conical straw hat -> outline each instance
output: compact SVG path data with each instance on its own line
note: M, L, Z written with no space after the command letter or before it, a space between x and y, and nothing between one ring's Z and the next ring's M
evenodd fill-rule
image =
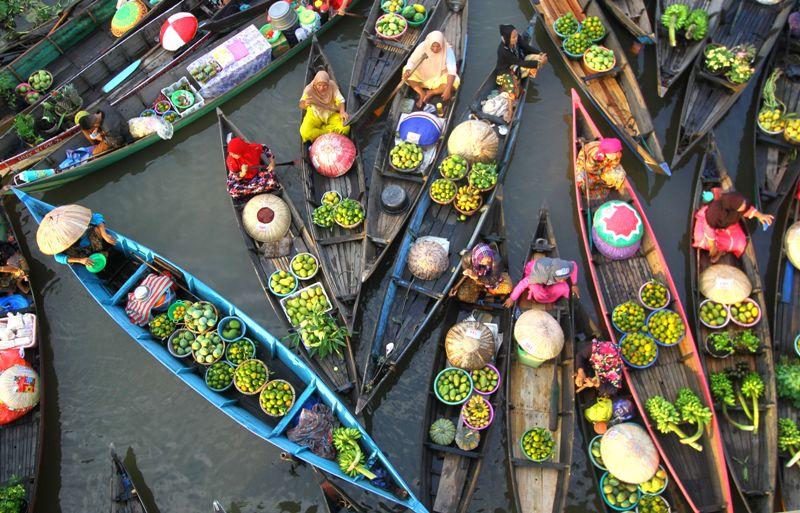
M252 238L261 242L277 242L285 236L291 223L291 215L288 207L282 199L272 194L261 194L249 200L242 212L242 218L245 229Z
M81 238L90 224L92 213L90 209L77 205L64 205L54 209L44 216L37 231L36 237L38 246L44 254L53 255L64 251Z
M14 410L22 410L31 408L38 403L40 394L38 374L32 368L22 365L14 365L0 373L0 403L6 404L8 408Z

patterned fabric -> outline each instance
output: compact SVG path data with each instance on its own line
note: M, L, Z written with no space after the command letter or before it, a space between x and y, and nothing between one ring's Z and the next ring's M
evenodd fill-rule
M620 356L618 347L612 342L593 340L590 361L597 377L603 382L609 383L617 388L621 388L622 378L622 360Z
M134 324L141 326L145 325L148 321L151 309L155 306L167 290L174 284L170 277L163 275L150 274L138 285L146 287L151 292L145 300L141 301L135 298L133 292L128 294L128 299L125 310L127 315Z
M281 187L274 173L261 168L251 180L240 179L236 176L229 173L227 179L227 190L231 197L238 198L275 190L279 190ZM265 146L262 161L270 161L274 156L269 148Z
M625 202L613 200L605 203L598 208L593 217L593 226L599 237L613 247L624 248L632 246L641 240L644 233L644 227L642 219L638 212L631 206Z
M740 223L733 224L727 228L722 228L716 229L711 227L706 220L706 214L708 210L709 206L702 206L695 215L695 223L693 233L693 247L705 250L710 251L712 242L714 242L718 250L725 253L732 253L739 259L746 249L747 243L747 237Z

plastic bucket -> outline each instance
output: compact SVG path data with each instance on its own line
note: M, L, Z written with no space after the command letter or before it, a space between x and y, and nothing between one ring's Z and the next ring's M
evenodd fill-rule
M665 505L667 513L671 513L671 507L667 500L662 496L658 495L659 496L653 496L656 497L658 501L659 500ZM640 511L638 503L635 509L635 512L637 513L641 512Z
M578 60L583 58L583 53L577 54L572 53L566 49L566 40L567 42L566 38L562 44L562 49L567 56L574 60Z
M638 293L638 297L640 302L644 308L653 311L661 310L667 307L670 303L672 299L670 290L663 284L655 280L650 280L640 286ZM651 307L645 304L642 297L643 291L645 286L650 283L654 283L659 285L665 288L667 295L667 299L664 305L660 307L656 308Z
M170 335L167 342L167 346L169 353L173 356L177 358L186 358L192 355L191 346L186 354L180 355L176 353L173 347L173 339L176 338L179 333L183 332L187 332L192 334L193 338L196 338L196 335L190 331L186 329L177 329Z
M517 355L519 362L525 365L533 368L537 368L541 366L546 361L535 357L520 347L519 344L516 344L517 350Z
M249 355L243 359L241 363L244 361L255 358L256 352L256 347L254 342L250 339L246 337L243 337L233 342L229 345L226 345L225 356L224 354L225 360L235 366L239 365L237 363L230 360L229 351L232 345L240 344L245 341L250 344L251 350Z
M449 405L461 405L467 401L471 394L472 390L474 390L472 378L468 372L462 369L455 367L447 367L438 373L435 379L434 378L433 390L438 400L443 403ZM439 394L437 385L441 376L448 370L457 370L466 375L468 380L470 391L463 400L455 402L451 402L444 399Z
M239 317L235 316L227 316L218 322L217 327L217 332L220 337L224 342L228 343L236 341L244 337L246 333L247 326ZM232 320L239 320L241 327L241 331L240 335L236 338L230 339L226 338L222 333L227 325L227 323Z
M597 435L591 440L587 450L589 458L592 464L596 467L606 472L607 468L600 464L594 456L591 449L594 444L596 440L602 439L603 435Z
M651 317L660 312L668 311L672 311L674 313L678 314L672 310L664 309L660 310L652 311L647 317L645 321L645 326L648 326L648 331L651 335L650 336L655 340L656 344L665 347L671 347L679 345L685 338L688 327L681 317L681 320L684 326L684 333L676 342L672 343L666 343L659 340L659 339L652 335L652 330L649 329L649 324Z
M747 298L741 303L750 303L755 305L759 312L758 316L751 324L740 323L731 313L730 318L731 322L732 322L738 326L747 328L752 327L758 324L763 316L763 312L760 306L756 301L751 298Z
M654 493L650 493L646 492L641 489L641 485L639 485L639 490L641 495L654 496L659 496L665 492L668 486L669 482L669 477L665 470L663 466L659 465L659 470L664 471L665 475L664 486L658 491Z
M582 27L580 23L578 25L578 30L572 34L563 34L559 32L556 26L556 25L558 21L561 17L557 18L559 19L554 20L552 27L554 32L559 38L564 39L565 39L572 35L581 31Z
M179 306L183 306L188 309L189 302L182 300L175 301L168 307L167 312L169 318L173 323L178 324L183 324L183 317L177 320L175 319L174 314L175 309Z
M102 271L106 266L107 262L107 258L104 254L100 253L95 253L89 256L92 263L85 266L87 271L91 273L96 274Z
M484 396L488 396L492 394L498 390L502 383L502 378L501 374L497 368L493 364L489 363L484 367L487 367L494 371L497 374L498 378L497 384L491 391L485 392L478 390L475 386L474 379L473 382L473 388L474 392L480 395Z
M799 334L795 337L794 342L794 348L795 352L799 357L800 355L800 346L798 345L800 342L800 334Z
M635 509L638 505L638 501L630 507L626 508L622 508L611 504L606 497L606 495L603 491L606 479L610 475L609 472L605 472L601 477L599 483L599 487L598 491L606 505L613 510L618 511L630 511ZM637 488L637 495L640 500L641 497L641 491Z
M636 365L631 362L624 356L622 352L622 348L627 338L630 334L626 334L619 340L620 352L620 356L624 363L628 366L632 368L639 369L644 369L648 368L652 366L657 362L659 355L659 345L656 340L652 337L648 335L645 335L654 341L656 349L655 358L651 362L646 365Z
M711 299L704 299L700 304L698 308L697 318L703 325L710 329L721 329L725 327L729 324L731 319L729 307L726 305L721 305L725 308L726 314L726 319L724 323L718 326L712 326L705 322L700 315L700 310L706 303L713 302Z
M464 414L464 408L466 404L463 405L460 413L460 417L464 424L470 429L477 431L485 430L492 425L494 418L494 409L490 402L484 397L480 395L474 397L480 397L484 404L488 406L489 412L489 418L488 422L485 426L481 427L476 427L469 423L466 418Z
M208 373L211 368L216 365L226 365L234 369L234 366L228 362L224 360L220 360L206 368L204 375L204 380L209 389L216 392L222 392L226 391L232 387L233 383L233 376L231 376L231 380L226 387L219 389L213 387L209 385L208 380Z
M318 274L320 267L319 259L310 253L306 252L302 252L297 254L291 259L289 269L292 275L293 275L300 281L304 281L309 280L313 278ZM303 277L298 276L294 271L294 263L297 258L302 255L306 255L312 257L316 263L316 268L313 274Z
M719 359L723 359L728 357L735 353L732 347L730 352L723 354L714 351L711 346L709 342L710 337L717 333L710 333L705 337L704 342L705 350L711 357Z
M280 298L288 297L297 291L299 284L299 279L292 273L288 273L294 278L295 284L294 288L289 292L284 294L280 294L273 290L271 283L272 276L278 273L280 271L274 271L270 276L268 282L268 287L271 293Z
M551 458L555 451L555 446L550 454L546 457L538 459L531 458L525 451L523 441L527 434L534 430L535 428L531 429L527 430L519 440L519 443L522 454L528 459L532 461L538 462L542 462L547 460ZM550 436L552 440L552 433L548 432Z

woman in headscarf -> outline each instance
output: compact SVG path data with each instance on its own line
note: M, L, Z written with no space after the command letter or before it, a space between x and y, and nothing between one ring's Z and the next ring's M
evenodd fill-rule
M445 103L453 97L453 91L459 87L460 81L457 71L457 62L453 48L446 40L444 34L439 31L433 31L428 34L423 42L415 48L403 69L403 79L418 95L417 107L421 108L433 97L440 96Z
M92 145L92 155L98 155L123 146L130 140L127 124L114 109L108 109L106 110L98 110L93 114L83 111L79 112L76 116L77 122L84 136Z
M703 200L710 203L701 207L695 214L695 224L693 232L693 247L709 251L712 263L716 263L719 259L728 253L732 253L739 259L747 247L747 237L742 224L743 220L756 218L765 228L773 223L774 217L760 212L748 202L744 196L737 192L723 193L719 187L703 193Z
M107 256L109 248L116 243L116 238L106 230L103 214L93 213L84 207L76 205L66 205L55 208L45 216L37 231L37 242L40 249L44 254L53 255L57 262L65 265L70 264L79 264L91 269L95 267L95 263L90 257L97 253Z
M349 134L350 127L345 125L349 118L345 108L345 100L336 84L325 71L318 71L311 83L307 85L300 100L299 108L306 111L300 129L300 133L304 142L312 142L321 135L328 133Z
M273 154L267 146L256 143L249 143L240 137L234 137L227 144L226 166L228 171L227 188L230 195L235 198L268 191L278 189L279 184L274 174L275 163Z
M524 78L529 74L536 75L537 69L547 63L547 55L524 39L519 37L519 33L513 25L500 25L501 42L497 50L497 57L496 72L500 74L505 73L510 73L519 79Z
M475 303L485 295L500 297L506 296L511 292L513 283L508 273L502 270L499 252L496 248L485 243L478 243L461 258L462 277L450 291L450 296L458 296L459 300L469 303Z
M512 307L522 294L527 290L526 300L542 304L553 303L562 298L568 299L572 293L578 296L577 280L578 276L578 267L576 262L555 258L540 256L534 258L526 264L523 277L513 290L504 304L506 308Z
M620 164L622 156L622 144L617 138L601 138L600 140L587 143L582 147L578 154L576 164L578 185L582 189L588 188L588 195L591 200L603 201L612 190L620 190L624 185L626 175Z

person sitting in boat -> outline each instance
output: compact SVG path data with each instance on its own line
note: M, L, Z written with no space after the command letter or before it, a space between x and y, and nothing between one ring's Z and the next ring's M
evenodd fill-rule
M709 251L712 263L716 263L719 259L728 253L733 253L738 259L744 252L747 245L747 237L741 222L745 219L757 219L765 228L773 223L774 217L760 212L755 207L751 205L743 195L737 192L729 192L725 193L719 188L715 188L709 191L704 191L703 198L708 204L701 207L695 214L695 224L693 232L693 247Z
M485 243L479 243L462 257L461 264L463 272L460 281L450 290L450 296L458 296L459 300L470 303L475 303L485 295L496 297L505 297L511 292L513 283L508 273L502 270L499 252L497 248Z
M93 114L83 111L79 112L75 117L76 122L80 127L81 131L86 139L92 144L92 155L96 156L121 147L125 145L128 140L127 127L127 122L123 121L120 115L113 108L106 111L100 109Z
M527 294L526 299L541 304L553 303L562 298L568 299L571 293L578 297L579 293L577 284L578 272L577 262L541 256L535 257L526 264L523 277L514 288L509 297L503 305L507 308L511 308L526 290Z
M440 96L445 103L452 98L454 90L460 86L460 78L457 72L457 62L453 48L446 40L444 34L440 31L432 31L426 36L425 40L415 48L403 69L403 79L418 95L417 107L422 108L432 97Z
M349 134L350 127L345 125L349 119L346 109L345 100L336 84L325 71L318 71L311 83L305 88L299 104L300 109L305 110L305 114L300 128L300 132L303 142L311 143L319 136L328 133Z
M0 242L0 262L4 262L0 267L0 292L7 294L13 294L19 291L24 294L30 293L30 287L27 274L28 270L27 264L18 248L14 243L14 239L13 235L8 235L8 240Z
M547 55L524 39L519 37L519 33L513 25L505 24L500 26L501 42L498 47L497 54L496 72L500 74L505 73L510 73L519 80L531 74L534 78L539 68L547 63Z
M279 185L274 173L275 161L271 150L265 145L254 143L249 143L240 137L234 137L227 144L226 166L228 171L227 184L227 190L232 197L236 198L278 189ZM265 167L261 165L262 154L269 164Z
M588 388L598 388L600 395L607 397L615 396L622 384L622 361L618 348L613 342L594 339L591 343L585 344L576 352L575 359L576 372L575 377L576 393Z
M603 201L611 191L623 189L626 176L621 166L622 150L621 142L615 138L603 138L599 140L586 143L578 153L576 164L578 186L585 191L588 186L588 196L591 201Z
M90 270L97 270L98 264L93 255L98 254L107 257L109 248L116 244L116 238L106 230L104 219L101 213L93 213L87 208L77 205L64 205L56 208L46 214L39 226L36 237L38 246L44 254L53 255L56 261L62 264L80 264L86 266Z

